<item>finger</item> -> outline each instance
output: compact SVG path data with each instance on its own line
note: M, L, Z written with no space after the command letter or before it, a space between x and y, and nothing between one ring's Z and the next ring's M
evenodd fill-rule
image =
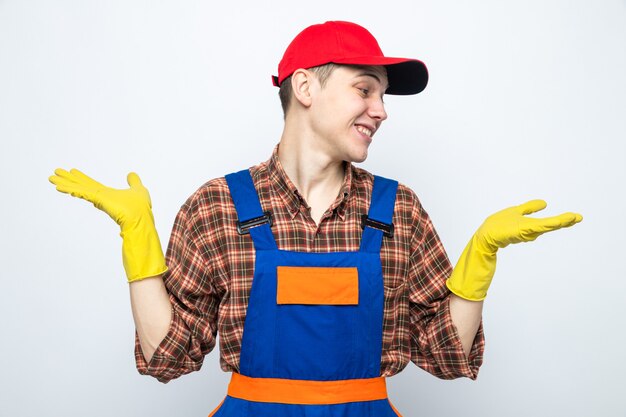
M58 187L59 185L63 186L64 185L76 185L71 179L65 178L61 176L55 175L48 177L48 179L50 182Z
M88 176L79 170L74 168L70 170L70 174L73 175L76 181L81 183L87 186L98 188L104 187L104 185L103 185L92 178Z
M564 227L569 227L582 221L583 218L581 214L569 212L567 213L563 213L562 216L567 215L567 216L571 216L573 217L573 221L572 219L571 223L565 225Z
M86 200L92 202L93 189L80 182L75 181L77 178L75 174L59 168L55 170L55 175L48 177L49 181L56 186L56 190L60 192L69 194L75 197L81 198Z
M143 187L143 185L139 176L134 172L132 172L127 175L127 181L128 185L132 188L137 187Z
M62 178L56 175L51 175L53 176L48 177L49 182L50 182L55 185L57 184L57 182Z
M563 213L563 214L556 216L540 219L534 219L535 223L532 228L541 233L556 230L565 227L569 227L573 225L582 220L582 216L578 214L574 213Z
M76 197L87 199L91 201L89 196L91 195L93 189L80 182L76 182L76 177L72 174L62 169L55 170L56 175L48 177L49 181L56 186L57 191L70 194Z
M519 205L516 207L520 210L521 214L525 215L537 212L546 208L548 204L543 200L539 199L535 199Z
M67 182L61 182L56 187L57 191L68 194L92 202L88 192L83 187Z
M71 177L71 174L67 171L61 168L57 168L54 172L57 176L66 177L64 178Z
M51 181L53 184L57 184L53 181L55 181L59 179L63 179L74 182L73 176L67 171L61 168L57 168L54 172L55 175L49 177L50 183Z

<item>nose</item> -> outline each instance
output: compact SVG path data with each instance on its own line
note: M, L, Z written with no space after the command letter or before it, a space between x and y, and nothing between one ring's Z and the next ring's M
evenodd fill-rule
M381 122L387 119L388 116L385 110L384 103L381 97L372 97L369 107L368 112L369 116Z

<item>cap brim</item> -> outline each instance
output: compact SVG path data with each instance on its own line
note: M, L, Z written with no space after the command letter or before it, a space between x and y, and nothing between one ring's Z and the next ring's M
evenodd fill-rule
M413 59L373 56L368 57L355 57L337 60L332 60L336 64L386 66L389 86L385 94L396 95L408 95L417 94L424 90L428 82L428 72L424 63L418 60Z

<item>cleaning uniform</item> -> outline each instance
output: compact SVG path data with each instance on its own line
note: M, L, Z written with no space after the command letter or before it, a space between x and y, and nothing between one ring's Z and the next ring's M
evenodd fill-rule
M225 177L237 211L239 233L251 235L255 249L255 270L243 333L240 373L233 373L226 398L210 416L225 416L397 416L387 397L384 377L380 377L382 344L383 298L383 278L380 254L382 240L393 236L392 218L398 182L375 176L369 213L361 219L364 227L359 252L308 253L279 250L271 230L271 213L264 213L248 169Z
M173 314L169 331L149 362L145 360L138 338L135 342L135 356L138 371L165 383L200 369L209 352L218 353L222 371L239 373L245 321L255 269L256 251L251 237L239 234L236 228L238 217L225 177L219 177L206 182L193 193L182 206L173 225L166 256L169 270L162 276L172 304ZM383 238L380 254L384 276L383 346L380 375L388 377L398 374L411 363L439 378L448 379L464 377L475 379L482 361L484 346L484 334L480 329L467 359L449 313L448 292L444 282L452 269L442 244L428 215L411 189L399 183L393 216L394 238ZM283 169L276 145L268 161L249 167L263 210L271 211L274 223L270 228L280 249L301 252L342 252L359 250L363 234L360 218L370 210L374 177L372 173L350 164L346 164L343 184L336 198L317 225L313 222L306 203Z

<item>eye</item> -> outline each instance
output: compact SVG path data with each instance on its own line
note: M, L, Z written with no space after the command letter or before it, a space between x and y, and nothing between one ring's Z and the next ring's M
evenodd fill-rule
M359 89L366 97L369 93L369 89L365 88L359 88Z

